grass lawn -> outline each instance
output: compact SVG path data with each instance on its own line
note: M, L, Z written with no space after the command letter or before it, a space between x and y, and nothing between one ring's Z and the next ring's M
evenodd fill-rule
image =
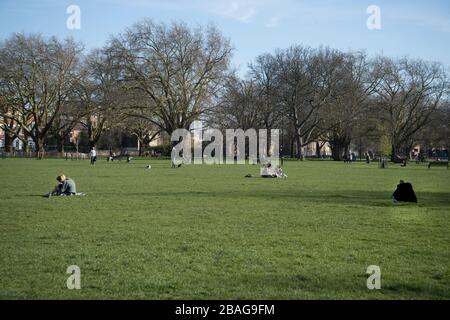
M93 298L122 299L450 299L450 170L438 167L428 170L425 165L410 164L405 169L392 164L386 169L378 169L377 164L354 163L348 164L324 161L285 162L286 179L243 178L248 173L258 176L259 166L224 165L220 166L194 165L171 169L168 160L137 160L129 164L125 162L108 163L103 158L92 168L87 160L81 161L18 159L0 159L0 299L89 299ZM78 191L87 193L86 197L40 197L54 186L56 176L61 173L75 179ZM393 204L389 198L400 178L412 182L419 200L419 205ZM68 290L66 285L68 265L78 265L81 269L81 290ZM381 269L381 290L369 290L366 286L368 265L378 265ZM151 164L153 169L145 170L145 164Z

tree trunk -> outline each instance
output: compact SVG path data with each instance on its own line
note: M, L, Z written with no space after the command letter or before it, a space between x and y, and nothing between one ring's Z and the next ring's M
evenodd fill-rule
M290 154L291 158L295 158L295 147L294 149L295 142L293 138L291 136L290 141Z
M318 159L322 158L321 153L321 151L322 147L321 147L319 142L316 142L316 154L317 158L320 158Z
M23 148L25 153L26 153L30 152L29 139L30 138L28 134L25 131L23 134Z
M89 145L89 150L91 150L94 146L95 148L95 146L99 139L99 137L96 138L90 139L89 138L88 147Z
M343 159L344 149L345 149L343 145L339 143L330 143L332 154L332 159L335 161L342 161Z
M296 134L295 139L296 149L296 156L297 160L303 161L302 143L302 139L299 134Z
M45 151L44 144L44 140L42 139L37 139L36 144L36 157L38 160L42 160L44 157Z
M95 129L91 126L88 127L88 145L90 151L95 145L96 145L100 138L103 133L103 124L99 125L101 127L99 127Z
M391 161L394 161L395 160L395 156L397 152L397 148L394 143L393 145L392 143L391 153L392 151L391 156Z
M409 144L405 149L405 155L406 155L408 159L412 160L412 156L411 152L414 146L412 145L414 144Z
M65 137L64 137L60 135L58 135L57 138L57 150L62 156L64 153L64 143Z
M271 147L272 140L270 139L272 138L271 135L271 130L269 129L267 129L267 134L266 138L267 144L267 154L271 153L270 154L269 156L272 156Z
M27 154L28 152L29 147L28 143L28 139L24 138L26 139L22 140L23 144L23 150L24 154Z
M11 137L5 129L4 134L4 151L9 153L11 150L12 142L13 142Z
M349 152L349 148L351 141L351 140L350 136L346 134L342 134L334 133L329 141L330 147L332 151L332 157L334 161L342 161L345 155L348 160Z
M349 143L345 143L344 146L344 154L345 154L347 159L349 159L350 154L349 149Z
M140 157L142 156L143 142L141 142L141 141L138 137L138 156Z

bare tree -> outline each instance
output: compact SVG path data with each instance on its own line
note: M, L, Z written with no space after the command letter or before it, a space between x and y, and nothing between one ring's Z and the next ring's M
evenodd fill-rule
M42 159L44 152L44 143L56 119L67 101L67 97L72 90L76 77L76 68L78 61L78 56L81 50L80 46L72 40L59 41L55 38L45 39L38 35L13 34L10 38L0 44L0 76L2 84L6 89L9 107L13 109L2 116L18 124L25 134L32 138L36 145L37 158Z
M420 60L416 60L406 59L396 60L388 58L379 58L383 68L381 85L377 87L376 94L378 101L378 106L382 111L380 115L392 144L392 155L394 156L398 153L408 154L415 139L416 133L430 121L432 115L444 101L445 93L448 88L448 81L443 66L438 63L431 63Z
M422 150L429 150L434 147L439 148L445 148L446 150L450 150L450 101L447 96L447 101L435 112L431 115L430 120L417 134L417 142L419 143Z
M123 86L120 70L117 69L110 51L106 50L95 49L88 55L84 61L82 70L80 80L77 84L75 91L76 98L79 102L83 111L83 116L80 121L82 125L87 131L89 142L88 141L89 148L94 147L106 129L111 129L116 126L120 126L126 119L125 107L127 102L127 93Z
M279 102L278 89L279 84L277 74L277 61L271 54L264 54L257 57L254 63L250 64L250 71L249 73L252 80L256 83L258 91L258 95L260 98L260 121L263 127L267 129L272 128L279 124L280 117L283 115L283 111L281 103Z
M338 51L325 48L315 50L299 46L295 46L283 51L277 52L276 57L278 64L279 89L278 90L280 99L287 116L294 131L294 138L297 151L296 157L303 160L302 147L312 142L326 132L326 128L319 126L323 121L320 111L328 102L339 79L339 69L342 63L343 54Z
M260 128L260 116L261 98L259 95L259 91L254 81L250 80L241 80L236 74L231 74L226 80L224 86L224 91L221 100L220 106L214 109L210 116L211 122L223 129L230 128L239 128L245 130L252 128Z
M227 70L231 53L229 41L225 39L215 27L209 26L205 31L200 28L192 29L181 23L174 23L169 26L162 24L155 24L149 20L144 20L112 40L110 46L115 55L127 81L127 85L130 90L138 90L142 92L145 100L143 105L152 105L152 117L147 118L160 129L165 131L170 135L176 128L183 128L188 129L193 121L200 119L201 115L214 105L215 98Z
M125 122L126 127L126 131L127 131L136 136L139 142L139 147L138 151L140 157L142 154L143 148L149 146L152 141L160 135L161 129L154 124L151 120L152 114L151 109L145 108L133 108L131 113Z
M332 153L332 159L341 161L344 154L348 156L350 144L356 134L359 141L367 134L374 129L368 120L369 115L372 113L373 105L370 99L380 82L380 73L378 65L367 58L364 53L347 53L342 63L340 75L334 91L332 97L326 107L322 110L323 116L326 120L324 123L331 128L323 137L329 143Z
M278 90L280 84L278 74L277 61L273 55L268 54L264 54L257 57L254 63L250 64L249 69L250 67L249 75L256 85L259 105L259 113L258 111L260 125L262 128L267 129L281 128L282 130L281 134L282 138L281 144L283 144L283 139L285 132L283 132L284 128L285 111L279 97ZM271 135L268 130L266 139L269 146L271 143ZM283 149L283 145L279 146Z
M52 127L49 133L56 138L57 146L57 150L60 154L64 154L64 145L66 138L70 135L72 131L82 120L86 115L86 110L82 108L81 104L77 100L73 100L70 96L69 100L62 109L58 116L56 116Z
M13 108L10 107L10 103L5 95L1 93L0 98L0 130L3 130L4 134L4 149L6 153L11 151L12 144L15 139L19 137L21 130L20 126L16 122L12 117L10 117L13 112L15 112ZM0 91L2 88L0 83L0 85Z

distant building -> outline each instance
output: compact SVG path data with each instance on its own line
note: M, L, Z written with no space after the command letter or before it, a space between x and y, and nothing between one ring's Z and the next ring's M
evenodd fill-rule
M24 149L24 143L25 137L21 131L18 138L17 136L11 143L11 151L19 151ZM0 118L0 147L1 149L5 148L5 137L6 135L4 127L3 129L4 121L3 123L3 118ZM29 147L28 150L34 150L35 146L35 144L32 138L28 137L27 142L26 142Z
M163 132L159 134L149 143L149 147L153 147L162 145L171 143L170 142L170 136L165 132ZM147 147L146 145L145 147Z

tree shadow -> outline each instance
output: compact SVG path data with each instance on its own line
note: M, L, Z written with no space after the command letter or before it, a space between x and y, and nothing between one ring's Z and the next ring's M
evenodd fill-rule
M334 299L333 295L338 294L341 298L364 295L369 291L366 287L366 274L362 280L355 279L354 283L349 283L346 278L340 281L339 276L323 274L317 279L317 275L303 274L288 274L284 275L276 274L260 275L250 274L240 275L238 282L243 285L251 287L258 286L265 286L268 292L274 292L282 290L297 291L305 291L314 296L322 296L326 299ZM406 282L404 279L392 280L391 283L382 287L383 290L370 293L376 293L372 298L378 299L398 297L406 299L411 298L446 298L449 294L449 290L432 283L425 285L417 283ZM299 297L291 297L294 299Z
M181 198L185 197L190 198L205 198L248 199L264 201L281 199L299 202L317 202L338 205L355 205L364 206L387 207L409 206L414 207L450 207L450 193L440 192L416 192L418 199L418 204L412 203L393 203L391 199L392 192L382 191L364 191L350 190L328 191L317 191L311 192L297 191L299 192L288 191L246 190L237 190L235 191L176 191L169 193L155 191L127 193L127 195L143 197L155 197ZM114 193L101 193L101 195L111 195Z

